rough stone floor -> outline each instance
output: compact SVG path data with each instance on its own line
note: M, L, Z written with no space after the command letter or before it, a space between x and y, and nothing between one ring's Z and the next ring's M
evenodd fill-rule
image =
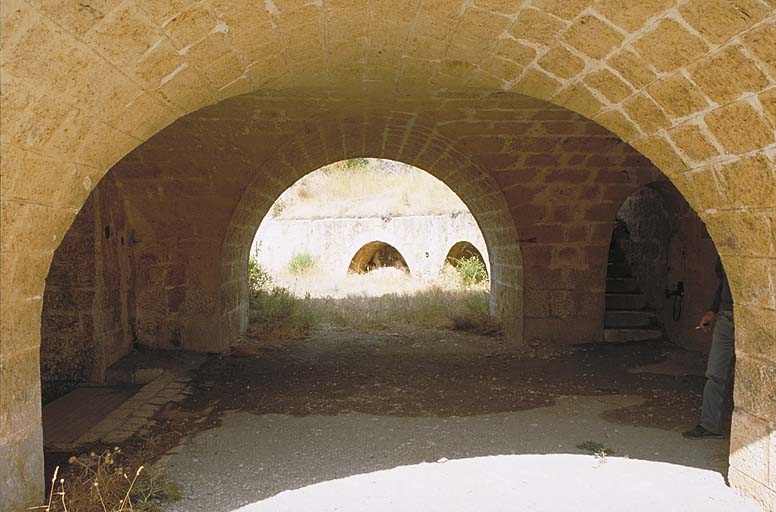
M300 340L273 343L257 341L228 356L210 356L176 397L155 413L152 420L182 434L159 462L181 486L184 499L166 508L169 512L294 511L420 510L545 511L659 510L664 511L755 511L760 509L725 486L728 440L686 441L679 433L697 420L702 384L703 356L659 343L584 345L555 351L538 347L516 352L499 339L455 332L432 331L367 334L325 331ZM597 456L579 446L585 444L593 450L608 450L608 455Z
M47 451L64 453L77 451L81 447L98 444L112 445L124 443L135 435L147 435L158 423L155 417L165 405L181 401L191 394L188 388L191 370L199 366L205 360L203 355L155 351L143 353L134 353L115 364L108 372L108 386L85 386L77 389L43 407L44 445Z

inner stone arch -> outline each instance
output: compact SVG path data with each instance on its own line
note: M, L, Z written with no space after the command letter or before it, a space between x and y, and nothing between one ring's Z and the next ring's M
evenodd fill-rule
M223 281L222 287L226 314L222 324L230 332L239 332L246 328L247 308L245 282L239 275L247 260L253 234L275 199L290 185L303 176L332 162L357 158L374 158L398 161L421 169L439 179L461 198L474 216L488 247L489 269L505 278L491 282L490 305L491 314L504 323L504 329L514 343L521 343L523 333L522 258L514 219L497 184L479 162L458 150L453 142L420 120L407 121L406 116L376 111L370 111L354 119L349 113L305 128L302 133L289 134L289 139L269 160L282 168L285 175L281 184L272 179L273 194L268 197L266 176L258 176L246 189L232 217L224 244L223 271L229 278ZM374 136L383 132L385 137Z
M353 256L347 270L352 273L363 274L381 268L394 268L410 274L410 269L400 251L394 246L382 241L373 241L362 246Z

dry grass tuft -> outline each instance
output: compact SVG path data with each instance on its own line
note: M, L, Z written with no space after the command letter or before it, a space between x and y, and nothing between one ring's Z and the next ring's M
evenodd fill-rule
M489 293L486 291L481 291L471 290L471 293L460 302L456 311L452 312L451 319L453 323L452 328L455 330L493 336L501 334L501 326L489 315Z
M469 285L454 268L449 268L436 279L430 282L419 280L400 270L388 267L375 270L365 274L349 274L338 279L317 273L301 275L285 273L272 278L252 279L263 282L261 289L254 289L251 295L251 323L249 334L252 338L293 337L305 334L317 326L329 325L344 329L369 330L421 328L462 330L490 335L498 334L500 330L489 314L489 286L487 281ZM253 275L269 276L264 270L252 262Z
M465 289L454 290L431 286L430 288L409 293L391 293L379 296L353 295L337 299L332 298L304 299L317 318L326 319L339 328L356 330L409 329L423 328L436 329L453 329L473 331L488 334L496 334L498 331L487 313L488 305L488 293L481 290Z
M177 485L168 479L165 474L152 466L145 466L135 462L143 458L146 451L143 446L129 457L120 448L116 447L111 450L74 456L69 459L69 465L61 470L59 466L55 469L47 504L32 509L47 512L160 512L162 504L180 499L180 491Z

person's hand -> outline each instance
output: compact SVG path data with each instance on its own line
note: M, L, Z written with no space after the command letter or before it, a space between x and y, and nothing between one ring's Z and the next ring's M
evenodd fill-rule
M697 327L696 328L701 330L707 334L711 332L710 324L715 319L716 313L712 311L706 311L701 318Z

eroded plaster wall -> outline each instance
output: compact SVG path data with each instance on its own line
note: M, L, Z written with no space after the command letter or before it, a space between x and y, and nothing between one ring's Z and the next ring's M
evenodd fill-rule
M473 216L467 213L456 213L448 215L437 215L355 218L301 219L266 219L261 225L253 242L252 253L262 265L276 273L285 271L292 257L296 254L306 253L314 257L318 269L330 275L343 276L347 274L352 259L363 246L374 241L384 242L394 247L404 259L411 274L425 280L439 275L448 253L457 242L466 241L475 246L483 256L489 270L490 264L484 238Z

